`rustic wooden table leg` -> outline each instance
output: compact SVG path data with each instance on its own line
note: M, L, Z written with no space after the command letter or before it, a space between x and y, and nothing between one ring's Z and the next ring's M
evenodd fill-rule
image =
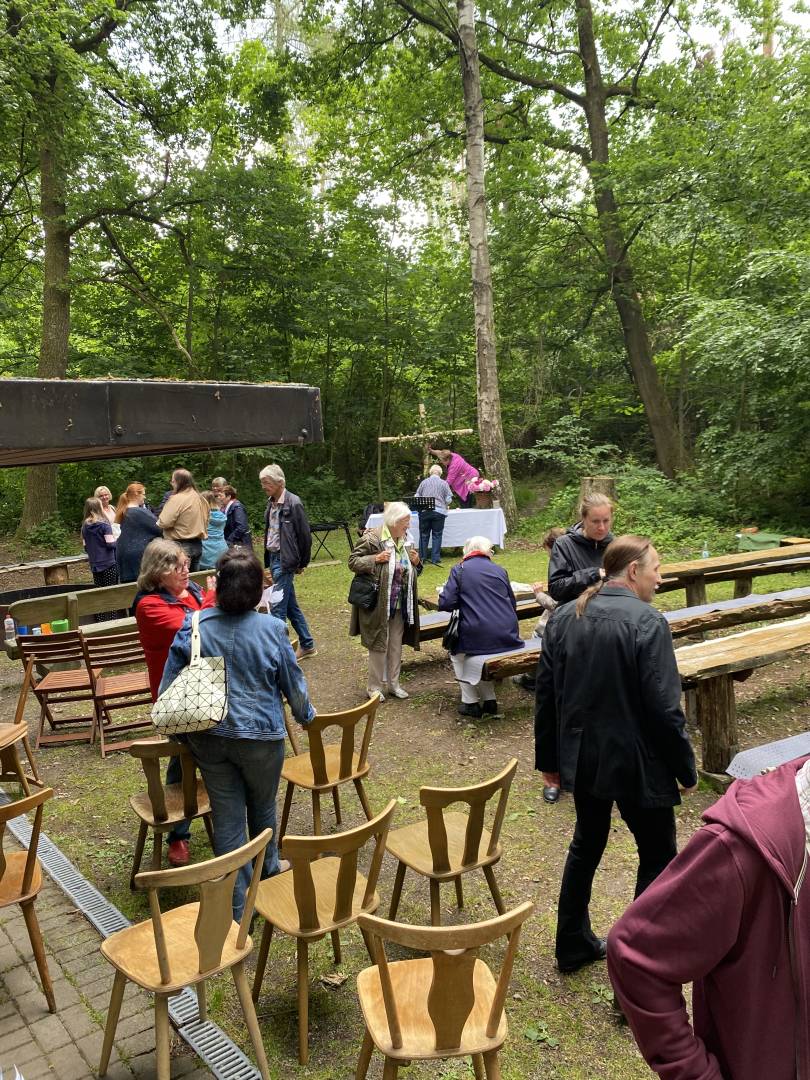
M702 731L703 747L703 769L712 773L723 773L738 749L735 693L733 677L727 673L697 682L695 694L698 720Z
M750 574L737 577L734 581L734 590L733 594L734 598L742 598L751 595L753 590L752 581L753 576Z
M706 587L704 576L685 578L684 584L686 597L686 604L687 608L701 606L707 604Z

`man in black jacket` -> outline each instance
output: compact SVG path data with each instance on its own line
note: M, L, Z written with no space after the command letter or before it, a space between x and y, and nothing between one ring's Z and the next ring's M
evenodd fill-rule
M538 674L535 719L535 765L545 773L559 773L562 789L573 791L577 819L561 882L555 952L560 971L571 972L606 955L606 943L591 930L588 910L593 879L608 840L613 802L636 840L639 858L635 895L640 895L676 854L674 806L680 802L678 784L690 791L696 784L695 762L680 704L680 681L668 624L650 604L660 580L658 554L646 538L621 535L607 547L604 558L604 577L553 614L546 629Z
M275 591L282 593L281 597L272 607L272 614L284 621L288 618L299 639L297 655L298 660L315 655L317 650L305 617L297 602L294 580L296 574L301 574L309 563L311 555L311 533L309 523L300 498L286 489L285 474L279 465L271 464L262 469L259 475L262 488L269 497L265 513L264 562L271 572Z

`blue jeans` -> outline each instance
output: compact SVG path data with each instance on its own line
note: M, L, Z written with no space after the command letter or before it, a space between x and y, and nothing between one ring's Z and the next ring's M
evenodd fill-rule
M225 855L246 843L246 820L248 836L252 839L268 826L275 834L266 850L262 879L278 873L278 851L276 837L276 799L285 753L285 739L265 740L228 738L205 732L187 735L187 739L206 785L212 810L215 856ZM241 919L253 866L249 863L238 872L233 895L233 915L236 922Z
M441 560L441 542L447 516L437 511L419 511L420 546L419 544L420 557L423 563L427 561L429 544L431 563L438 564Z
M267 552L267 565L271 571L275 588L283 589L283 597L281 601L273 606L271 614L282 620L289 620L298 637L301 650L307 650L313 648L315 644L305 617L297 601L294 584L295 572L282 570L280 559L276 553Z
M168 842L171 843L178 840L185 841L189 841L191 836L190 829L190 824L187 819L182 819L175 824L168 834ZM166 775L166 784L182 784L182 768L180 756L174 756L169 759Z

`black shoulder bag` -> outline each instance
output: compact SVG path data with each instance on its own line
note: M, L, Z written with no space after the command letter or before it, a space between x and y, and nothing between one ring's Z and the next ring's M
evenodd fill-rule
M442 638L442 646L451 653L457 649L459 638L460 610L457 608L451 612L448 624ZM463 562L459 566L459 602L461 594L461 586L463 574Z

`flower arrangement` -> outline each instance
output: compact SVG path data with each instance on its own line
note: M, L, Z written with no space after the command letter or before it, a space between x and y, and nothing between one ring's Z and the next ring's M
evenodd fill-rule
M499 483L497 479L491 479L479 476L469 482L469 491L473 493L490 493L497 492L499 488Z

